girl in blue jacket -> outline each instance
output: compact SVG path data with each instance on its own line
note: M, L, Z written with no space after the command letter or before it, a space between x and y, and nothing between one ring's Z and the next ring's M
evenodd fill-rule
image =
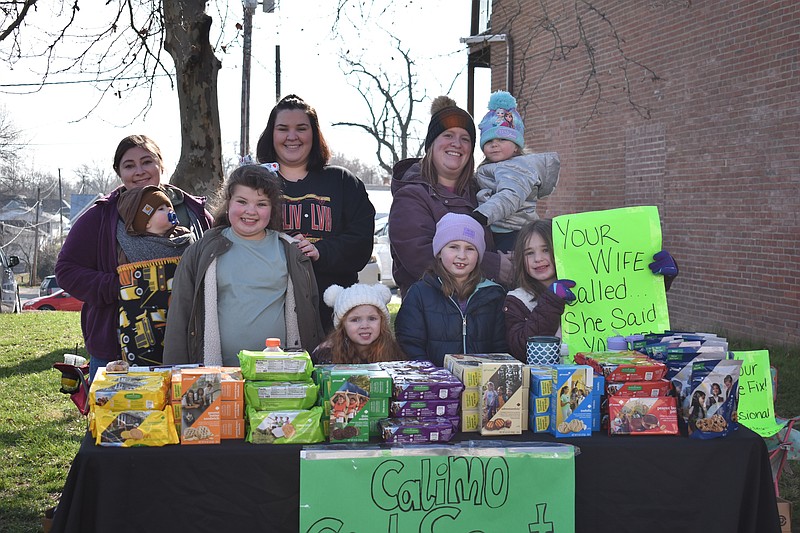
M413 284L403 298L395 323L396 338L402 350L411 359L428 359L438 366L442 366L445 354L507 352L502 308L506 291L499 285L484 278L479 267L485 248L484 231L481 225L468 215L447 213L438 221L432 243L434 259L432 267L424 274L422 279Z

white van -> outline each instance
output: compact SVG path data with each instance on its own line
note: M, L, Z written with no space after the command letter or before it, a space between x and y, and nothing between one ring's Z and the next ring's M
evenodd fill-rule
M18 256L12 255L6 255L4 251L0 247L0 312L12 312L17 313L21 311L21 307L17 283L12 269L19 264L19 260Z

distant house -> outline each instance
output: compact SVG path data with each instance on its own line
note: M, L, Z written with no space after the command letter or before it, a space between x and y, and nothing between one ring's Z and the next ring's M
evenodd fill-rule
M78 194L72 193L70 199L71 203L70 220L71 224L75 222L81 215L93 205L96 200L104 196L101 194Z

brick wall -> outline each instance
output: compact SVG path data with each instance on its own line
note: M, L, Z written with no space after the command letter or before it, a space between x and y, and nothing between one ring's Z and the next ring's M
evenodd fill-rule
M682 273L668 294L672 325L785 344L800 345L800 285L796 279L800 257L800 2L755 0L698 2L623 0L597 0L593 3L615 27L625 53L641 65L623 62L609 24L590 12L582 13L583 31L593 42L597 81L585 86L589 69L586 48L578 46L565 59L548 65L554 34L541 24L539 0L494 0L491 31L512 36L514 84L509 90L518 98L526 129L526 143L532 151L558 151L563 168L557 193L541 204L544 216L637 205L658 205L665 246L678 260ZM545 2L565 45L578 43L574 3ZM492 45L492 90L505 88L505 44ZM650 66L659 79L654 80L642 65ZM627 101L630 96L640 106L638 110Z

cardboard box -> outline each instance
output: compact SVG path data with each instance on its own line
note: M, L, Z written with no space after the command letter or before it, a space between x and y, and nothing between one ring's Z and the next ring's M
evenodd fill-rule
M608 400L609 418L609 435L645 435L659 434L678 435L677 408L675 397L636 398L609 396Z
M224 419L220 421L220 439L243 439L245 436L245 423L243 418L239 419Z
M791 502L788 501L782 498L778 497L777 501L779 517L781 529L781 533L792 533L791 518Z
M482 419L480 434L490 436L510 434L522 434L522 419L524 415L523 403L528 402L528 390L524 385L524 376L529 374L521 362L515 360L511 362L482 362L480 366L482 375L481 380L481 390L480 407Z
M181 444L219 444L221 433L220 425L221 415L221 376L219 367L202 368L181 370L181 387L182 391L181 402Z
M624 351L617 352L578 352L574 358L576 363L592 366L596 372L604 375L607 382L640 381L649 381L661 379L666 375L667 369L665 364L650 358L638 352Z
M461 432L475 432L479 431L481 424L481 413L477 408L472 410L462 410L461 415Z
M632 397L651 397L668 396L671 389L671 383L665 379L658 379L660 380L648 381L608 382L606 385L606 393L611 396Z
M594 373L592 367L585 365L555 365L556 378L554 384L551 400L551 433L557 437L570 437L591 436L592 418L594 406Z
M531 394L538 396L548 396L552 394L553 382L555 376L553 366L547 366L545 367L536 365L529 366L530 372L530 386Z
M518 362L514 357L507 353L480 353L478 354L446 354L444 361L443 366L461 381L467 389L481 386L481 376L479 364L483 362L507 362L511 363Z
M244 396L244 380L242 376L241 369L238 367L221 367L221 399L224 401L232 401L243 400Z
M220 401L220 420L244 419L244 401L240 399L237 401Z
M479 388L476 387L472 388L468 388L463 391L461 398L461 404L462 410L477 410L479 407L481 394Z

